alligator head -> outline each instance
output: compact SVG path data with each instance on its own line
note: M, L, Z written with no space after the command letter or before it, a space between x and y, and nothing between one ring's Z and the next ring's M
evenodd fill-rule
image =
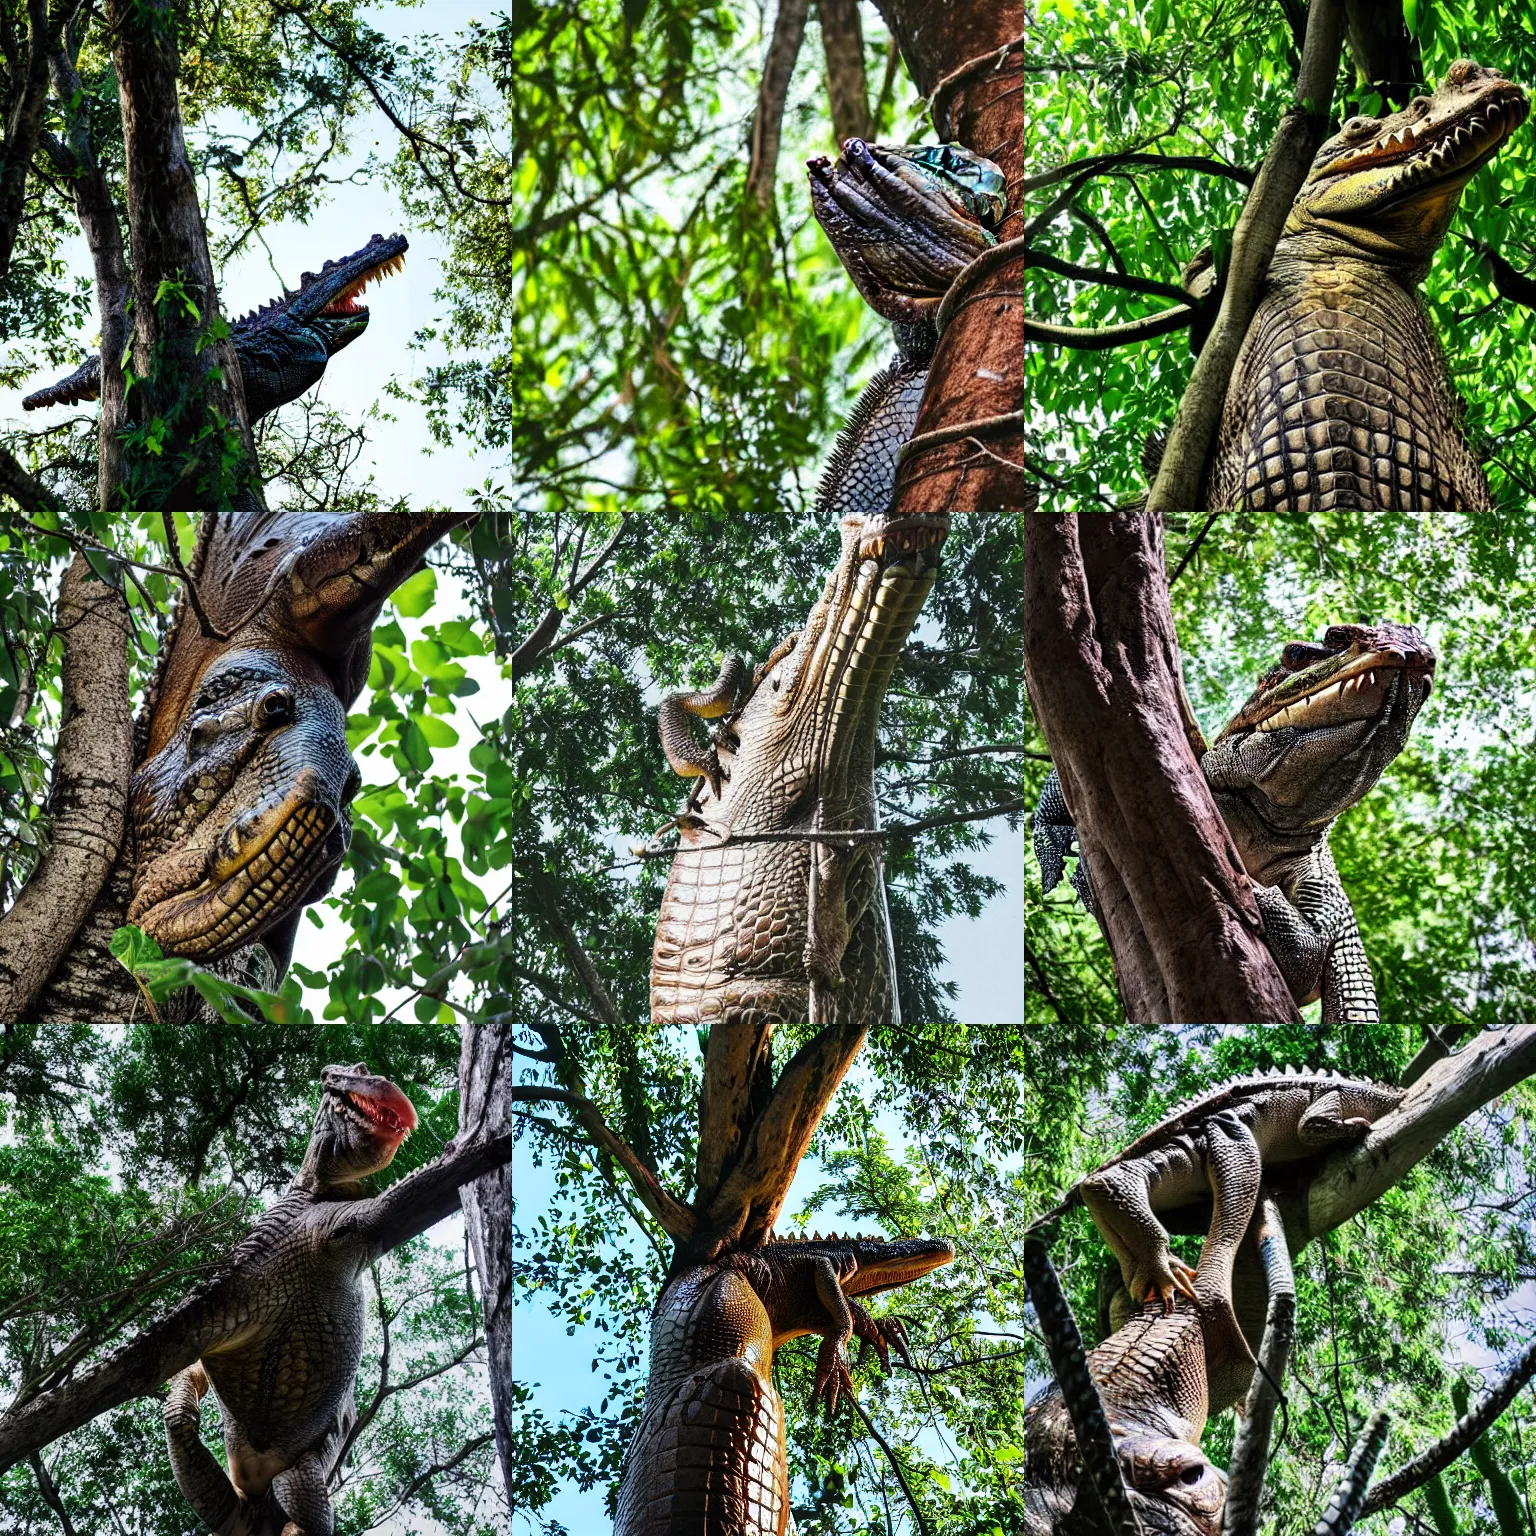
M1208 1415L1207 1356L1214 1342L1218 1350L1227 1342L1221 1332L1208 1338L1197 1306L1180 1297L1173 1313L1165 1315L1158 1304L1149 1305L1086 1356L1085 1362L1107 1417L1121 1480L1145 1530L1169 1536L1220 1536L1227 1481L1198 1445ZM1060 1536L1097 1528L1083 1512L1094 1500L1086 1490L1083 1460L1060 1386L1052 1384L1027 1407L1025 1419L1025 1486L1035 1492L1038 1519Z
M408 243L403 235L374 235L362 249L338 261L327 260L319 273L304 272L298 288L233 322L232 339L240 365L249 421L254 423L281 405L296 399L320 379L330 358L363 333L369 322L369 309L356 298L368 285L401 269ZM100 397L100 356L96 353L67 378L25 397L21 405L27 410L59 404L74 404Z
M1257 689L1224 729L1202 763L1214 791L1237 791L1246 810L1261 824L1257 832L1273 834L1271 846L1299 837L1315 838L1332 820L1365 795L1404 745L1414 718L1431 691L1436 656L1416 627L1388 623L1371 626L1346 624L1328 627L1321 645L1297 643L1286 646L1279 665L1260 678ZM1228 819L1240 849L1252 873L1262 866L1264 849L1244 847L1244 826Z
M315 1125L295 1186L319 1195L357 1181L388 1166L398 1148L417 1123L417 1115L408 1097L391 1081L369 1073L365 1063L359 1062L350 1067L326 1066L321 1073L321 1097Z
M1528 116L1529 104L1522 88L1493 69L1458 59L1431 96L1414 98L1406 108L1385 118L1355 117L1322 146L1290 213L1277 255L1351 255L1404 270L1415 283L1422 279L1453 218L1461 191Z
M992 231L1002 218L1005 206L1003 174L995 164L955 144L932 146L874 145L850 137L835 165L822 156L807 162L813 211L866 302L886 319L909 326L929 320L959 271L997 240Z
M131 784L131 818L136 831L137 866L128 917L170 953L212 960L227 955L328 890L351 838L348 806L361 779L346 744L345 710L318 667L298 652L283 657L258 648L227 651L209 666L170 740L138 769Z
M129 917L169 953L213 961L259 939L281 971L301 907L325 894L349 842L348 806L360 777L346 740L346 712L367 681L373 624L385 599L443 533L470 514L269 510L253 506L217 515L197 582L215 636L193 621L176 623L143 728L142 750L129 792L134 875Z

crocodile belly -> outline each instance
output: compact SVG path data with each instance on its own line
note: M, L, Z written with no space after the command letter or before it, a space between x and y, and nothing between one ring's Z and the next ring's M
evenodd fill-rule
M807 1017L807 988L804 974L805 912L810 874L806 845L778 843L726 847L675 859L657 923L652 969L651 1004L653 1021L706 1027L725 1018L757 1014L775 1022Z
M1449 380L1444 358L1417 297L1386 275L1345 265L1272 285L1253 319L1229 389L1205 501L1207 507L1297 511L1344 510L1490 510L1488 485L1459 428L1460 406Z
M789 1511L783 1407L775 1388L743 1359L733 1358L713 1363L687 1377L661 1402L649 1403L626 1462L614 1529L616 1536L785 1536Z

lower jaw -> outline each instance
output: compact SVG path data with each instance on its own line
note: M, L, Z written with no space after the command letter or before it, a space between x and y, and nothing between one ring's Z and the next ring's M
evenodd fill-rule
M227 900L220 894L248 877L248 867L230 876L214 890L185 893L162 900L139 917L138 924L169 955L205 961L219 959L256 940L293 911L330 862L326 849L327 839L320 839L295 858L278 867L262 880L249 882L238 896Z
M895 520L875 519L875 526L867 529L860 539L859 551L861 558L898 558L921 549L936 548L944 543L952 523L948 514L935 514L926 516L914 516Z

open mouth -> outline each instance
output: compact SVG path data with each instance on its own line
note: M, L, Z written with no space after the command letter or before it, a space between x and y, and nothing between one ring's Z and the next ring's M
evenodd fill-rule
M1286 727L1317 727L1373 718L1389 703L1397 674L1421 681L1425 699L1432 688L1430 667L1386 652L1368 651L1351 661L1345 669L1321 681L1313 691L1274 706L1272 711L1251 723L1258 732L1267 733Z
M320 316L328 318L341 318L366 314L367 307L356 302L357 295L363 292L370 283L379 282L403 270L405 253L401 251L365 271L343 289L336 299L318 312Z
M377 1128L393 1139L403 1139L410 1134L416 1122L413 1111L409 1121L391 1108L389 1104L377 1097L360 1095L347 1090L340 1090L338 1097L364 1116Z
M871 518L860 538L859 553L861 558L896 558L920 549L936 547L945 542L952 522L947 514L924 516L920 515L893 520L882 518Z
M1379 143L1334 161L1318 173L1319 179L1350 173L1373 166L1402 162L1401 171L1392 179L1391 202L1397 202L1433 184L1452 179L1467 180L1499 151L1505 140L1525 121L1530 108L1522 90L1510 81L1476 108L1447 123L1431 123L1427 119L1411 124Z

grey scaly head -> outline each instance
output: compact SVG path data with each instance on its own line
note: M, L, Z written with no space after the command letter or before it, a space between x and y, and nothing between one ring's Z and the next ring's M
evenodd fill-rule
M297 647L284 654L250 647L226 651L208 667L172 735L136 770L130 786L130 813L136 836L134 892L127 916L169 952L208 961L227 955L284 922L327 891L351 840L350 804L361 778L346 742L344 708L316 661Z
M231 332L244 386L248 419L254 423L281 405L296 399L320 379L330 358L362 334L369 324L369 309L356 298L369 285L401 269L408 243L403 235L375 235L359 251L339 260L327 260L319 273L304 272L299 287L233 321ZM23 409L30 410L60 404L76 404L100 397L100 359L97 353L65 379L23 398Z
M390 1080L370 1073L365 1063L359 1062L349 1067L331 1065L322 1069L320 1102L312 1136L293 1186L318 1197L355 1198L357 1181L388 1166L402 1142L417 1125L417 1115L408 1097Z
M1255 874L1276 845L1313 841L1345 810L1362 798L1403 748L1416 715L1430 693L1437 659L1425 638L1415 626L1387 623L1372 625L1344 624L1328 627L1320 645L1292 642L1219 736L1202 763L1213 789L1230 792L1247 810L1247 818L1232 830L1250 873Z

